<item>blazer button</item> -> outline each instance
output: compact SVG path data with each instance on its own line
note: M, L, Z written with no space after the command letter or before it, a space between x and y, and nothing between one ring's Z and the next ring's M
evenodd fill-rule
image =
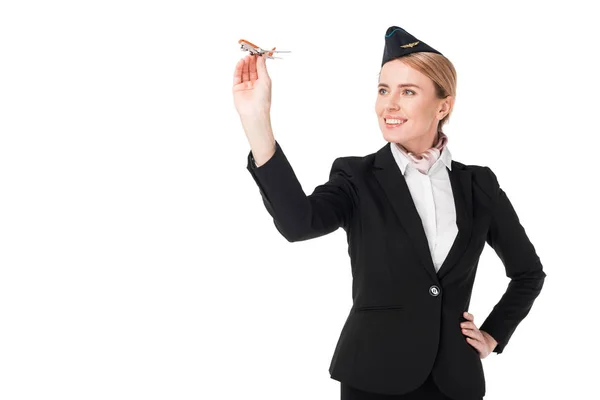
M438 296L440 292L439 286L433 285L429 288L429 293L433 296Z

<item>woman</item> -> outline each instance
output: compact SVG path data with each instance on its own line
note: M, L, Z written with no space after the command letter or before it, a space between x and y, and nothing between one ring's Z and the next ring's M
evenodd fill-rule
M501 353L520 322L525 318L542 288L545 276L540 260L509 200L491 169L484 166L468 165L452 160L442 128L453 109L456 87L456 74L451 62L439 52L397 26L392 26L386 32L384 53L375 108L386 145L376 152L362 157L341 157L334 160L328 182L319 186L308 197L303 191L280 145L274 138L270 123L271 83L263 56L247 56L235 68L233 92L235 105L251 147L246 166L260 190L263 201L279 232L290 242L312 239L332 232L341 227L346 231L353 276L353 304L335 349L329 370L332 379L340 381L342 400L482 399L485 393L485 381L481 360L492 352ZM475 326L474 316L467 312L479 259L486 242L501 259L511 281L506 292L480 327Z

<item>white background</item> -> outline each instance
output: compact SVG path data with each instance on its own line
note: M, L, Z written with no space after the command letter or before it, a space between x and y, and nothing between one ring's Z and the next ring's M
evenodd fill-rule
M351 271L343 229L311 241L289 243L277 232L245 163L250 148L232 101L231 89L235 63L244 56L236 42L243 37L265 48L293 51L280 60L266 60L273 85L272 121L274 132L307 194L326 180L335 157L370 154L385 145L374 110L386 28L396 24L445 54L458 70L458 92L454 112L445 130L454 159L464 163L490 166L512 202L548 273L543 291L501 355L493 354L483 360L487 386L486 399L587 398L596 392L599 281L598 240L598 84L597 21L590 2L478 2L382 1L360 6L344 2L269 2L123 1L4 1L0 7L0 399L339 399L339 383L329 378L328 366L351 303ZM479 326L509 284L502 263L488 245L481 257L470 308Z

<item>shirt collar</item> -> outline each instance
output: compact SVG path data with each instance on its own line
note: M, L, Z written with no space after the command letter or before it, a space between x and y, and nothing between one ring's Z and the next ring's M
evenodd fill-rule
M391 150L394 157L403 175L405 175L407 166L410 162L407 156L402 153L398 148L396 143L390 141ZM441 162L447 166L451 171L451 166L452 156L447 144L446 144L439 158L436 162L431 168L433 169L437 163Z

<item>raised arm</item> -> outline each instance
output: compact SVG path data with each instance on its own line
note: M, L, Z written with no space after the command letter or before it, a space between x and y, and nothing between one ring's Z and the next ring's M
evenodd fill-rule
M535 300L540 293L546 276L539 258L506 194L500 187L496 175L487 167L493 183L493 192L496 203L486 241L494 250L504 265L507 277L511 278L506 291L479 329L489 333L498 343L493 351L498 354L502 353L510 338L519 324L528 314Z
M348 228L357 200L356 192L351 180L351 172L343 158L335 159L330 172L329 181L317 187L311 195L306 196L292 168L278 142L275 141L270 121L271 91L271 82L266 66L265 57L249 56L237 62L234 72L233 87L234 103L251 148L248 158L247 168L259 187L265 206L273 218L275 225L281 234L290 242L310 239L330 233L341 226Z
M252 151L248 154L247 167L259 188L265 206L272 217L275 225L279 232L290 242L301 241L319 237L334 231L341 227L347 229L354 214L358 200L355 186L352 181L352 174L344 158L335 159L331 168L328 181L316 187L311 195L306 195L278 141L274 155L258 168L254 163Z

